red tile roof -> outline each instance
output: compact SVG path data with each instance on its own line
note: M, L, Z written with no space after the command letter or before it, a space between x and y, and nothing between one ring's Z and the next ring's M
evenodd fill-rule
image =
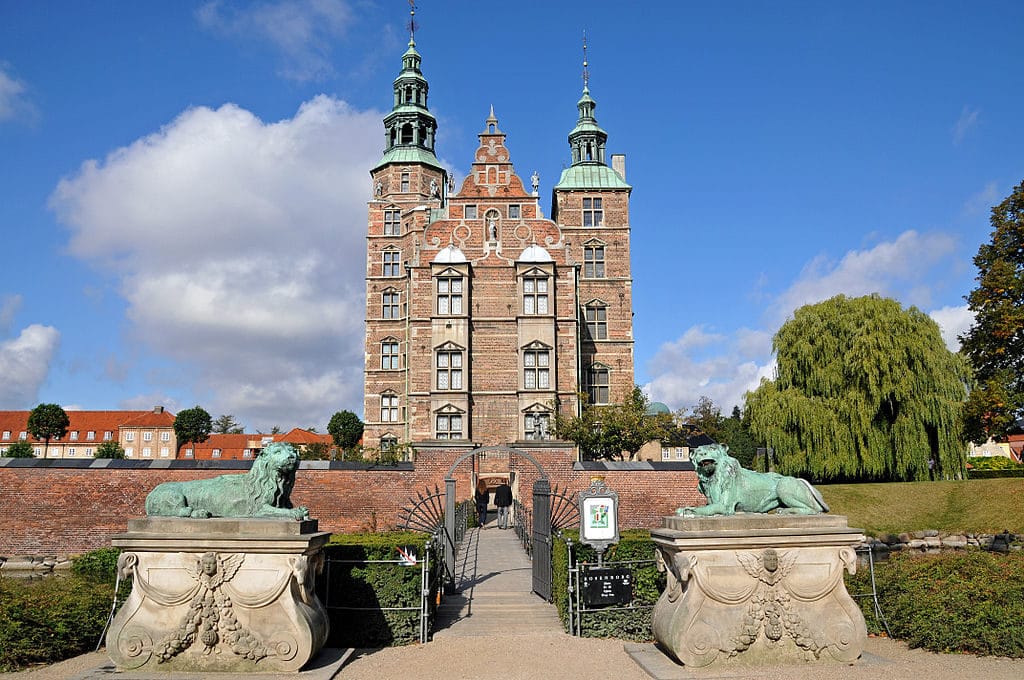
M104 432L111 431L116 439L119 427L131 423L135 426L150 427L173 426L174 415L165 411L158 414L151 411L86 411L66 410L69 420L68 435L60 441L69 441L72 432L79 432L78 441L86 441L88 431L95 431L95 441L102 441ZM11 441L16 441L21 431L26 431L30 411L0 411L0 431L11 431Z

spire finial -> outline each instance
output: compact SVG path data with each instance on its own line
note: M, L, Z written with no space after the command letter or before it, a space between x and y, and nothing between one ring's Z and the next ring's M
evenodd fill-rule
M415 13L416 9L415 0L409 0L410 10L410 18L408 23L408 27L410 35L410 40L409 45L411 46L415 45L415 31L418 26L415 21Z
M584 30L583 35L583 77L584 89L589 89L589 75L587 55L587 39L586 30Z

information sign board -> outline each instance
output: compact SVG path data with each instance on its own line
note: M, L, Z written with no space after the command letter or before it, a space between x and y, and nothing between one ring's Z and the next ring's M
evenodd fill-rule
M585 606L589 608L613 605L626 605L632 601L632 574L628 568L597 568L584 571L581 575L581 588Z

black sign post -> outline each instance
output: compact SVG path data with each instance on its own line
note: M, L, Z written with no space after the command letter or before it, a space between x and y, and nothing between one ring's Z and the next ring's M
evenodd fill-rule
M589 608L613 605L627 605L632 602L632 574L629 568L595 568L584 572L581 576L581 589L585 606Z

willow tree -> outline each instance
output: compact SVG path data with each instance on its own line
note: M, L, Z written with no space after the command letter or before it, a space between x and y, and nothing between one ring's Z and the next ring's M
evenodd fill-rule
M764 380L756 390L747 394L747 410L753 435L775 449L779 472L809 475L817 479L912 480L929 478L929 460L934 461L936 473L949 478L963 478L966 450L961 414L970 372L964 359L946 349L936 322L914 307L904 310L898 302L875 295L853 298L840 295L823 302L799 308L772 339L778 363L775 381Z

